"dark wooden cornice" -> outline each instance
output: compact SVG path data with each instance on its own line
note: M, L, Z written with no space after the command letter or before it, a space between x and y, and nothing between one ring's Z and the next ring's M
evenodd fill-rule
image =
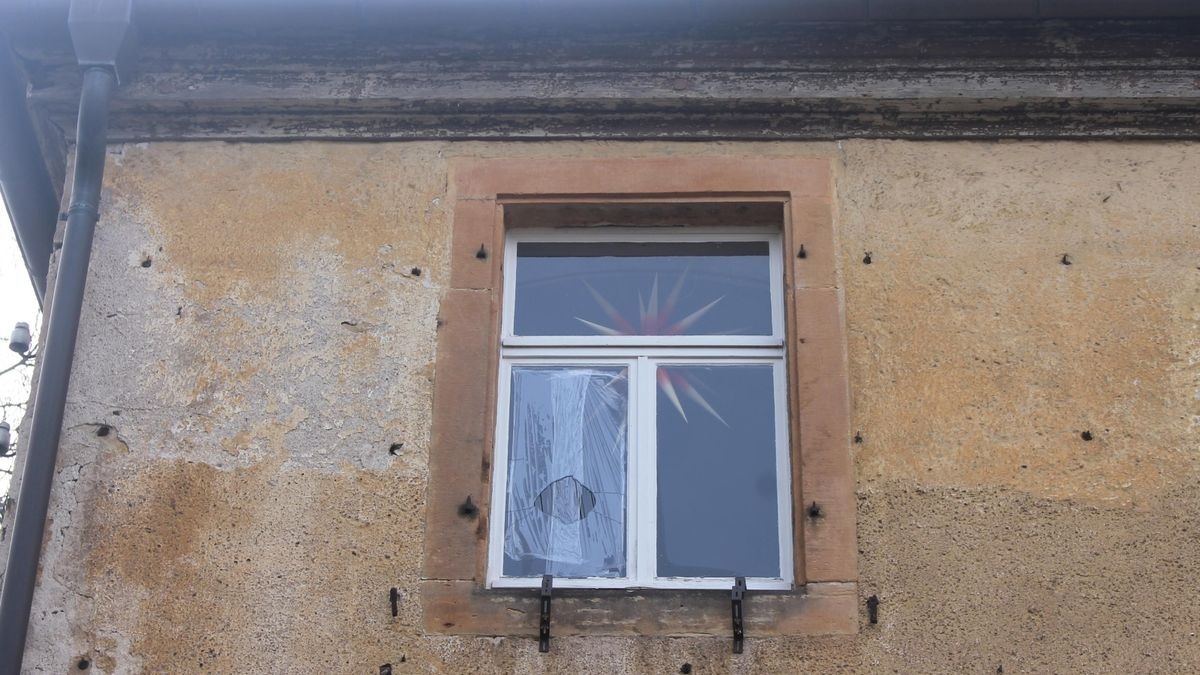
M388 34L289 33L183 42L145 35L136 76L121 89L113 107L111 140L212 139L616 138L739 139L878 137L896 138L1091 137L1200 137L1200 19L1071 22L1003 21L747 24L731 27L653 28L613 31L539 27ZM28 43L18 48L31 80L29 100L34 112L70 134L79 74L68 51Z

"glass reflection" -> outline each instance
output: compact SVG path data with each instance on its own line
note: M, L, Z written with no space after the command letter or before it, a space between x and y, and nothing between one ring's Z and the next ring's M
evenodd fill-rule
M773 372L770 365L659 366L656 422L658 511L657 576L662 577L780 577L779 533Z
M638 243L573 242L569 243L518 243L514 334L523 336L734 335L771 335L769 249L766 241L750 242Z

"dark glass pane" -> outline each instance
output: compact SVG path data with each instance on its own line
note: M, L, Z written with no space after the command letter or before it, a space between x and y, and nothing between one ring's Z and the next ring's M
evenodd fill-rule
M658 544L657 573L659 577L719 576L780 577L773 371L770 365L687 366L663 366L658 369L657 423Z
M626 369L621 367L527 366L512 368L507 498L503 572L505 576L620 577L626 576L625 530L627 383Z
M514 319L514 334L523 336L670 335L771 335L769 248L765 242L635 243L518 243Z

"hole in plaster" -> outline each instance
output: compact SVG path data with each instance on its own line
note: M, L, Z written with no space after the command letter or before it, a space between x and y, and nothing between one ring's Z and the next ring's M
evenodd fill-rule
M864 439L861 432L856 432L853 440L855 444L862 444Z
M389 455L395 456L399 454L400 451L403 447L403 443L392 443L388 450Z
M100 425L95 432L98 437L103 437L107 436L111 432L111 428L107 425Z
M91 662L86 658L80 658L77 663L76 666L78 670L86 670L90 668Z
M1086 430L1081 433L1082 440L1087 441L1091 441L1094 437L1090 430Z
M868 265L872 264L872 256L871 252L866 252L862 260L863 264L867 264Z
M478 513L478 507L473 502L469 495L464 502L458 507L458 514L463 517L474 518Z
M679 673L683 675L690 675L692 672L692 664L684 662L679 669Z
M415 267L411 269L411 274L414 276L420 276L422 272L420 268Z
M150 268L152 264L152 262L151 258L147 257L141 263L141 267L144 268Z

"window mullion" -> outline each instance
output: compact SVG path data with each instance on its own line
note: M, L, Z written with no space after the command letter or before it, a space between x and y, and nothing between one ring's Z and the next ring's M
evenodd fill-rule
M640 501L637 494L640 469L637 462L637 448L640 431L641 405L641 391L638 376L638 359L630 358L626 363L629 381L628 392L628 400L626 452L626 471L627 475L626 488L626 582L631 585L639 576L638 547L640 513L644 506Z
M656 413L655 362L645 356L638 356L636 369L638 397L637 436L635 446L638 484L636 490L636 499L638 506L636 564L637 582L644 584L652 583L656 575L657 531L657 507L655 489L657 477L654 430Z

